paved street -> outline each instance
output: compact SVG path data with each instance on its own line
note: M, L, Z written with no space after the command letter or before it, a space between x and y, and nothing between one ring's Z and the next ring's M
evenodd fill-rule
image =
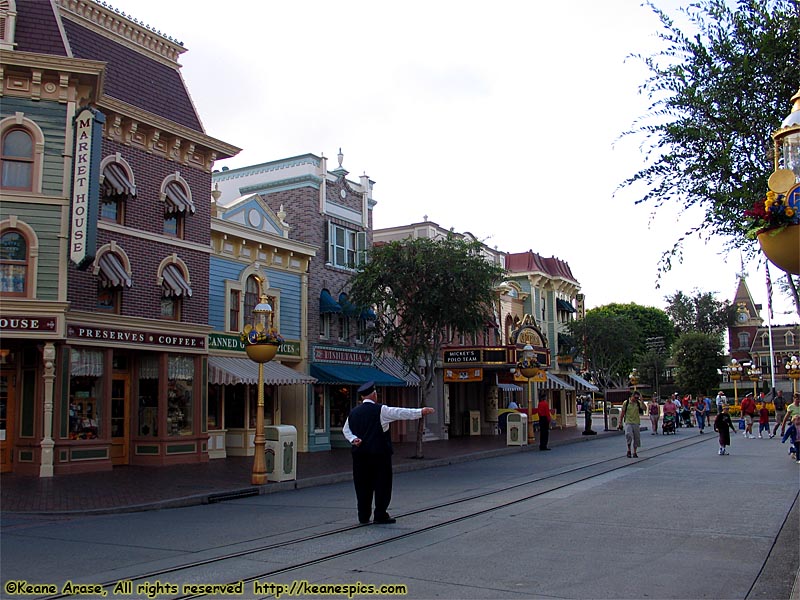
M96 516L18 515L3 512L2 579L62 585L64 581L91 583L122 581L160 572L146 580L173 583L226 583L255 577L261 584L326 583L407 586L408 598L789 598L797 571L800 521L797 504L800 466L786 458L786 447L775 440L734 440L731 456L717 456L715 437L682 431L678 436L649 436L645 431L639 460L625 458L621 436L603 436L588 443L565 444L548 453L522 452L397 474L391 512L398 517L397 525L356 527L353 484L344 482L184 508ZM257 591L250 580L239 597L269 597L265 587ZM135 597L119 591L115 598ZM192 562L192 569L173 570Z

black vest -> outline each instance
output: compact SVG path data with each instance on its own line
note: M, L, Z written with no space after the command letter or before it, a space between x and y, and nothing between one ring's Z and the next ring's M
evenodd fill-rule
M352 451L356 453L373 454L393 454L390 431L384 432L380 421L381 405L369 402L362 402L359 406L355 407L348 416L348 422L351 432L362 440L360 446L352 446Z

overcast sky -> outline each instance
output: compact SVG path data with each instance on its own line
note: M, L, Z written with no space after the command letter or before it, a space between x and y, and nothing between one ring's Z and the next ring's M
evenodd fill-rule
M208 134L242 148L240 154L215 166L235 168L307 153L324 154L333 169L340 146L352 179L366 172L375 182L374 228L396 226L428 219L444 227L470 233L506 252L532 251L566 260L586 296L587 308L613 302L631 302L664 308L664 296L679 290L689 294L698 289L731 301L741 269L740 254L720 255L722 244L694 240L686 245L684 264L676 264L656 288L659 257L696 220L662 208L651 220L651 207L636 206L632 189L614 194L619 183L643 165L637 138L614 142L646 109L648 101L637 92L647 73L629 54L650 54L657 48L655 15L638 0L509 1L436 0L393 2L366 1L188 0L110 0L114 7L183 42L188 51L181 57L182 72ZM755 302L766 304L765 268L754 261L744 265ZM774 295L775 323L798 322L789 300ZM657 4L676 16L680 0L657 0ZM782 274L772 267L773 283Z

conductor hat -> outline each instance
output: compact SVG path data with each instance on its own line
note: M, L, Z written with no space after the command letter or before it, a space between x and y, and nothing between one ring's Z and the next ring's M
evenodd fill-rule
M365 397L369 395L375 391L375 381L369 381L361 385L357 390L360 396Z

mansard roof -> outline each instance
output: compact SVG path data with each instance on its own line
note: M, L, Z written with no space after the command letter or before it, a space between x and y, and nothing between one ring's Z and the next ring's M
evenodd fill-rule
M513 273L531 273L540 272L554 278L562 278L577 282L571 271L569 265L564 261L555 257L546 258L531 250L521 253L509 253L506 257L506 267L508 272Z
M53 10L53 5L49 2L23 1L17 3L17 16L14 41L15 41L15 50L19 51L59 56L68 57L69 53L66 47L58 25L58 20Z

